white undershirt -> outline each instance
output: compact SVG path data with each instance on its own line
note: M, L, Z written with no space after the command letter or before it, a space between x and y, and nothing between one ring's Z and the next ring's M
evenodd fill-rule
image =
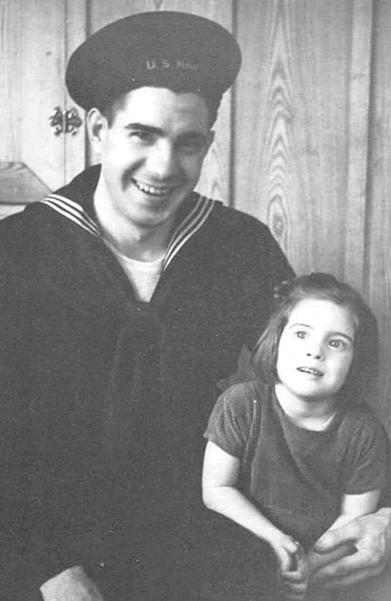
M132 259L122 254L109 242L105 240L106 244L115 255L125 272L129 280L133 286L138 300L145 302L149 302L156 287L162 271L164 256L152 261L141 261Z

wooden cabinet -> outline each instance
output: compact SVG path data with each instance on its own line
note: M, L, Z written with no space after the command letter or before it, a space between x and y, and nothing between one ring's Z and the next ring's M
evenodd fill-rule
M5 51L0 58L0 71L3 82L0 114L1 134L0 158L2 162L20 162L50 189L55 189L76 173L83 161L85 144L83 127L76 136L60 134L56 136L48 121L56 106L64 110L71 105L64 84L65 65L70 51L86 36L85 5L83 1L14 0L2 3L1 24L3 33L3 47Z
M2 215L41 197L43 191L52 190L60 186L84 166L85 142L84 127L80 128L76 135L55 134L48 120L58 106L63 111L72 106L64 85L65 65L70 52L85 36L86 27L85 14L85 2L72 0L63 1L39 0L12 0L1 3L2 51L0 59L0 77L2 84L2 91L0 107L0 159L1 165L0 176ZM20 180L26 185L17 185ZM10 184L15 179L15 185Z

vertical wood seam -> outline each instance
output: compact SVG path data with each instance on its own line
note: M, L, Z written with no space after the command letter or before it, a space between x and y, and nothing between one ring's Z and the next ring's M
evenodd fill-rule
M372 8L373 0L354 0L352 22L351 63L349 84L348 157L347 192L345 219L346 226L345 237L344 270L345 278L362 291L364 285L365 269L366 236L368 177L369 141L369 124L372 42Z
M236 84L234 84L231 91L230 122L230 138L229 159L228 163L229 167L228 182L229 189L228 190L228 206L233 207L235 206L235 201L236 181L235 174L236 152L236 129L237 125L236 114L237 106ZM232 0L231 10L232 20L232 33L238 41L238 9L237 0Z

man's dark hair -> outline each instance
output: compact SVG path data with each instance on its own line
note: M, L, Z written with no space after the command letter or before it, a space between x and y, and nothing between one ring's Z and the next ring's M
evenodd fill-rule
M217 118L218 110L220 103L220 98L213 99L202 94L202 92L184 87L180 85L171 85L166 87L176 94L189 93L196 93L205 101L209 114L209 126L211 129ZM118 98L104 105L96 107L107 120L108 126L111 127L113 123L118 110L120 109L124 102L125 94ZM155 86L147 86L150 87L162 87L157 85Z

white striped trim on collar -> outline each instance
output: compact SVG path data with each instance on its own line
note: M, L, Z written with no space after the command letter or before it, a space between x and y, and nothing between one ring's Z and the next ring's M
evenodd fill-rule
M101 236L99 228L95 222L93 221L79 204L63 196L54 194L50 194L41 201L42 203L46 204L55 210L92 234L97 237Z
M163 264L163 270L166 269L181 249L196 232L203 226L215 207L219 202L197 194L198 198L195 205L175 230L169 243ZM50 194L41 201L65 217L69 219L96 237L101 237L101 233L97 224L93 221L79 204L67 198L57 194Z
M206 221L215 207L218 201L213 200L203 196L198 195L197 203L175 230L170 240L164 260L163 269L167 268L173 259L183 246L202 226Z

